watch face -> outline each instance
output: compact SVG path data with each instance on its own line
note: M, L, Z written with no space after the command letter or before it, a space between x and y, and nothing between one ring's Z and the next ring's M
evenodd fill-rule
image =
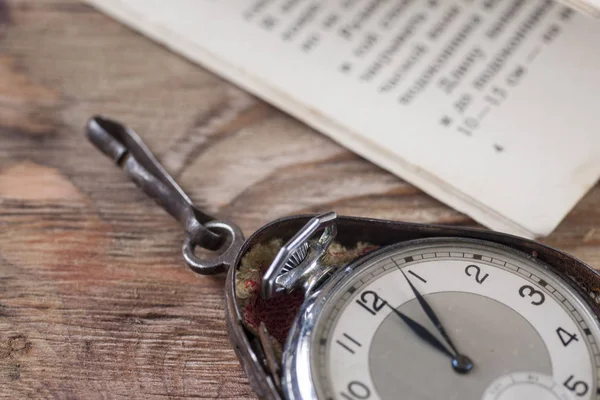
M311 384L311 395L323 399L483 399L487 400L530 399L599 399L600 329L597 320L576 290L552 272L548 266L508 248L475 240L427 239L386 248L355 267L353 271L324 289L316 298L312 312L316 319L296 350L288 346L286 357L293 358L304 352L308 358L305 372L296 364L294 373Z

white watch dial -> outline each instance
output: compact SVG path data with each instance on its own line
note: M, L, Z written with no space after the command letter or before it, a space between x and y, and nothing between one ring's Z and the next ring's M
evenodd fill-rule
M542 377L549 377L558 385L556 399L566 392L574 399L598 399L599 331L597 321L578 293L540 263L512 250L475 241L424 240L412 245L395 246L363 264L332 292L318 318L311 341L311 373L318 397L325 399L364 400L383 399L505 399L490 395L490 386L500 378L525 372ZM459 374L451 367L451 358L416 334L398 314L396 310L424 327L451 353L451 347L432 323L409 285L408 279L434 311L457 350L472 360L473 368L469 373ZM511 393L524 393L514 386Z

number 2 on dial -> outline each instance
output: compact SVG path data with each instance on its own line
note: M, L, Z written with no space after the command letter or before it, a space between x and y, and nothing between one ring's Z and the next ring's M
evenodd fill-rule
M481 274L481 269L479 266L471 264L472 265L468 265L465 269L465 274L468 276L472 276L474 270L474 278L478 284L483 284L486 279L488 278L489 274L487 273Z

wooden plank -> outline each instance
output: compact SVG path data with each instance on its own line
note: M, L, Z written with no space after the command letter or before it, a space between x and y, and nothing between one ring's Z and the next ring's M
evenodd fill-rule
M475 225L472 220L436 201L406 183L363 160L291 118L80 3L66 0L12 0L0 3L0 388L2 398L131 398L150 399L195 397L254 398L228 341L223 316L223 277L197 277L185 267L180 252L183 234L178 224L146 197L82 137L82 127L89 116L100 113L119 119L136 129L196 202L209 212L238 222L247 234L273 218L296 213L336 209L339 213L422 222ZM600 187L595 186L546 242L573 254L594 266L600 266Z

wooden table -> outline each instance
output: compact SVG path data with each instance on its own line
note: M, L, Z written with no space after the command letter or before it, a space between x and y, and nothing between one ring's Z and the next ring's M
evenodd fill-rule
M110 398L153 399L194 397L254 398L228 341L223 314L223 277L200 277L188 270L181 257L182 229L85 140L81 130L88 117L98 112L121 120L135 128L195 201L211 214L237 221L248 234L271 219L290 214L335 209L339 213L433 223L475 225L474 221L436 201L410 185L354 155L303 124L76 1L58 0L0 0L0 398L106 399ZM600 186L595 186L545 242L575 255L592 265L600 268Z

